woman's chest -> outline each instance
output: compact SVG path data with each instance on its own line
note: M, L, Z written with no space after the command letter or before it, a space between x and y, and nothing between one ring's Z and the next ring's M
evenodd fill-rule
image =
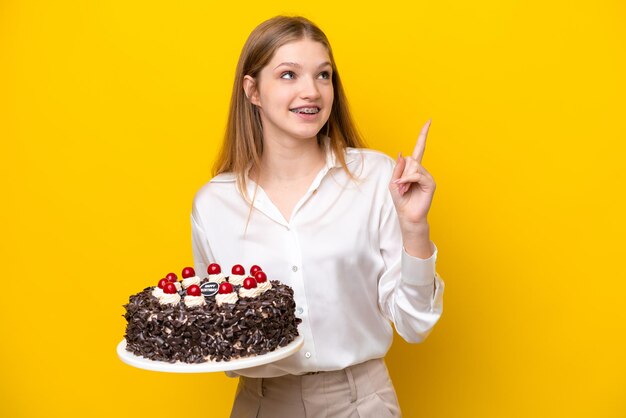
M300 203L288 222L281 217L276 202L269 200L263 195L259 195L252 210L227 211L213 218L213 225L206 229L216 256L221 259L232 259L228 263L261 263L265 260L269 260L288 269L298 266L307 265L323 266L334 263L343 264L347 266L361 264L373 254L379 256L379 244L381 207L377 201L356 191L349 189L331 196L321 190Z

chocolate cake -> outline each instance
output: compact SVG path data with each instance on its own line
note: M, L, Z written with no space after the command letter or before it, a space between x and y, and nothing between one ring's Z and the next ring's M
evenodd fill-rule
M125 337L127 350L134 354L153 360L171 362L200 363L208 361L227 361L239 358L264 354L289 344L298 336L297 326L302 319L295 317L295 305L292 288L275 280L270 281L257 265L252 267L251 272L255 277L247 277L242 266L238 265L233 267L231 276L224 276L218 264L211 264L208 269L209 278L199 279L191 267L183 269L183 279L181 283L172 272L159 281L159 286L146 288L137 294L131 295L127 304L123 305L126 310L124 317L127 322Z

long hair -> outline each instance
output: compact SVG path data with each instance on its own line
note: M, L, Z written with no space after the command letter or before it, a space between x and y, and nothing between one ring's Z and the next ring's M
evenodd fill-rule
M332 68L332 81L334 92L334 98L329 119L317 135L318 145L322 145L322 132L331 138L330 145L342 167L350 177L354 178L346 166L344 152L347 147L364 148L365 144L356 127L349 111L347 100L333 56L330 44L325 34L312 21L300 16L283 16L279 15L265 21L258 25L250 34L244 45L238 61L232 93L227 124L222 147L213 169L213 175L231 171L236 175L238 188L243 197L249 202L247 195L246 173L249 168L259 169L261 156L263 151L263 133L261 119L257 107L248 100L243 89L244 76L248 75L258 80L259 73L271 60L276 50L284 44L306 38L323 44L327 50Z

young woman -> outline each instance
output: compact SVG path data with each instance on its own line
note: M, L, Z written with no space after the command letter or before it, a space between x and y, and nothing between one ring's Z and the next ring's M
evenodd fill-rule
M423 127L412 155L394 160L382 153L366 149L353 123L329 42L323 32L306 18L278 16L264 22L255 28L244 45L237 68L224 144L216 165L216 176L196 193L191 214L195 271L205 271L212 261L225 266L259 264L272 277L293 287L301 333L304 337L304 347L292 356L267 365L226 373L240 378L231 417L400 417L400 408L384 360L393 338L392 322L403 339L415 343L423 341L441 316L444 283L435 271L437 248L430 240L427 216L435 190L434 179L421 164L430 121Z

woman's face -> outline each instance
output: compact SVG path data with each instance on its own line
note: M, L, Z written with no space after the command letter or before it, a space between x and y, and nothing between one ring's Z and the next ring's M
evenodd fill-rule
M271 60L260 72L256 81L248 75L244 80L244 88L252 103L258 106L263 126L264 138L283 139L309 139L315 137L329 118L334 97L332 81L332 69L328 53L323 44L305 38L279 47ZM318 109L317 113L306 113L302 110L294 110L302 107Z

